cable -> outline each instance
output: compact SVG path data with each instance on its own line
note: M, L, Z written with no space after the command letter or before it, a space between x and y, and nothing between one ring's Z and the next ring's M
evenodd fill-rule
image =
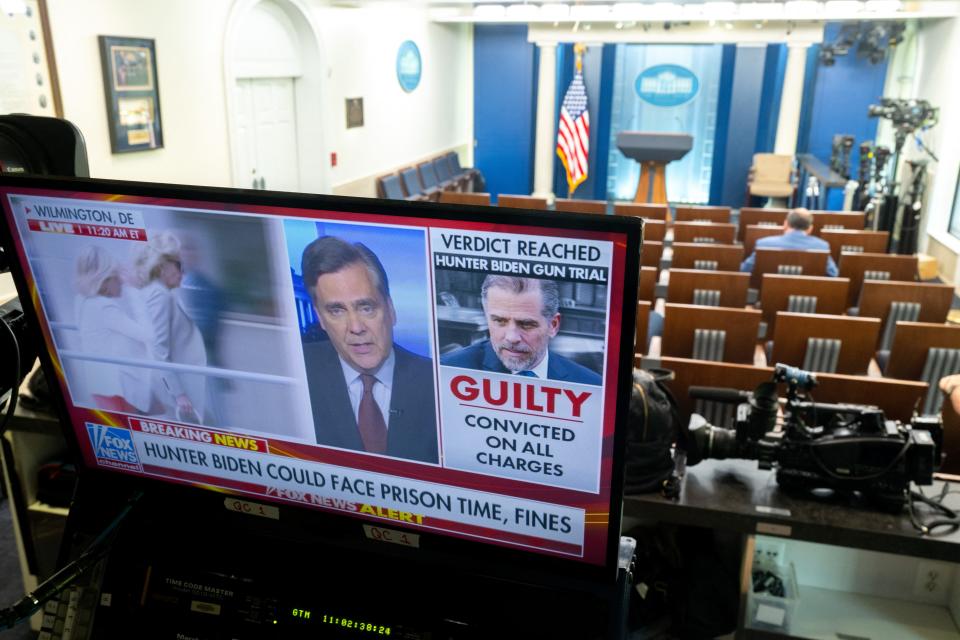
M55 597L75 580L94 567L101 558L109 549L108 541L117 531L119 527L142 497L143 492L136 492L118 514L76 559L65 566L14 605L0 610L0 630L7 629L27 620L41 609L45 603Z
M928 148L921 138L919 134L915 135L915 139L919 147L927 153L935 162L939 162L939 160L932 150Z
M942 535L946 535L960 529L960 515L952 509L942 504L939 500L929 498L920 491L907 490L907 503L911 524L923 535L939 535L932 532L937 529L943 527L948 528ZM914 501L920 501L946 517L922 522L917 518L914 507ZM941 494L940 501L951 492Z
M8 333L12 341L14 356L13 383L5 412L0 425L0 438L5 433L7 426L15 411L18 400L21 377L20 373L21 369L21 361L19 343L13 330L4 319L0 318L0 322Z

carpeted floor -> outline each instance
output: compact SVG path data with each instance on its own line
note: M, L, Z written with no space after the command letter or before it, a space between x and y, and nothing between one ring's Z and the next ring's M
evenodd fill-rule
M6 500L0 499L0 607L7 607L24 596L23 587L9 506ZM0 632L0 640L33 640L37 637L30 629L28 624L24 623L12 629Z

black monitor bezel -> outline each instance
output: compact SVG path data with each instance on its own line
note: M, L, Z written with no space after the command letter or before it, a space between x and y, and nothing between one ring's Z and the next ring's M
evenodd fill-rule
M410 201L403 201L188 185L41 176L13 176L0 174L0 188L11 190L19 188L44 189L72 193L111 194L257 206L280 207L381 215L447 219L456 221L498 223L625 234L626 243L618 371L629 372L633 367L637 285L639 280L642 219L628 216L609 216ZM532 551L528 552L488 542L472 541L444 534L411 529L412 533L443 540L437 546L454 557L462 547L463 563L496 575L499 566L509 574L522 569L536 575L561 575L576 580L606 584L616 581L622 508L626 434L632 376L625 373L618 379L608 539L603 566ZM166 493L175 501L192 494L199 502L213 504L226 495L272 504L291 512L294 527L313 518L331 518L337 525L332 529L359 529L368 520L228 490L224 494L159 479L89 466L83 461L63 390L58 383L52 393L65 438L76 461L81 482L85 476L99 479L125 478L124 489L149 491L155 495ZM32 338L42 345L40 361L48 380L55 379L53 363L40 330L38 315L32 300L23 306ZM26 280L19 258L10 260L11 272L18 291L27 291ZM0 223L0 246L16 255L11 229ZM388 555L397 555L397 549L380 549Z

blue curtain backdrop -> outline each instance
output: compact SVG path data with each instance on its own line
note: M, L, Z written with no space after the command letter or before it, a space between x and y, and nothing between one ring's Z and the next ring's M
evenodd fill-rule
M809 49L798 143L798 153L810 153L825 162L829 162L832 149L832 139L835 134L853 134L855 141L851 162L855 175L859 160L859 143L876 138L878 120L867 115L869 105L876 103L883 94L889 56L879 63L872 63L867 59L858 55L854 47L847 55L837 57L834 66L824 66L819 61L820 45L814 45ZM832 42L836 40L842 28L840 23L829 23L824 30L824 42Z
M614 60L613 94L611 104L606 198L620 200L632 200L639 177L639 164L622 155L616 147L616 136L621 131L630 130L691 133L695 139L693 149L682 160L671 163L667 167L668 194L671 202L704 203L709 201L722 59L722 45L616 45ZM692 100L681 105L669 107L655 106L642 100L636 92L635 83L638 75L648 68L660 64L675 64L690 70L699 80L699 90Z
M498 194L530 194L533 186L537 68L538 61L537 46L527 41L527 27L523 25L479 25L474 26L474 165L482 172L486 182L486 188L495 199Z

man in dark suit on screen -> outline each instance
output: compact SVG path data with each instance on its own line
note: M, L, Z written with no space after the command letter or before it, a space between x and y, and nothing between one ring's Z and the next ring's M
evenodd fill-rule
M488 325L489 339L466 347L442 357L441 363L446 365L554 380L560 380L585 384L600 385L602 380L599 374L562 356L549 351L549 342L558 334L560 326L559 293L557 283L551 280L488 274L481 287L481 299Z
M415 354L393 342L393 328L396 323L396 312L391 299L387 276L377 256L361 243L351 244L333 236L324 236L309 244L301 257L304 281L329 340L304 344L304 353L309 389L318 444L432 463L438 462L433 369L431 360Z

